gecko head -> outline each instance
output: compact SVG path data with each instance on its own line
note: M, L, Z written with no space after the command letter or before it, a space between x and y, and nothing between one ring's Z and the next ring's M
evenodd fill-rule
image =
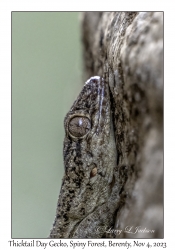
M64 121L65 130L64 151L63 149L64 156L65 174L63 180L61 191L62 203L64 207L68 206L67 214L69 218L83 219L97 207L106 202L109 197L111 191L110 187L110 183L112 180L114 163L113 148L114 143L111 136L111 121L110 100L108 84L100 77L96 76L90 78L85 84L82 90L70 110L67 114Z
M65 171L57 207L57 212L51 235L53 237L60 237L71 238L75 236L78 231L84 231L89 223L97 224L93 222L98 219L106 210L107 216L109 211L108 200L111 196L111 185L113 177L113 170L116 165L116 153L111 114L109 89L103 78L96 76L90 78L85 84L82 90L70 110L67 114L64 121L65 130L64 149L63 148Z
M91 137L95 134L102 138L101 134L105 135L110 128L110 102L109 89L103 78L98 76L94 76L89 79L85 84L83 88L70 110L67 114L64 121L65 131L67 137L71 137L72 140L76 141L82 139L86 137ZM87 134L90 133L90 135Z

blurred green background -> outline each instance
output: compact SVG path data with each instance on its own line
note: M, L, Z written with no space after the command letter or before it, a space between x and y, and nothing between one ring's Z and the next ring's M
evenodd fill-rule
M76 12L12 12L12 238L46 238L49 234L55 215L57 201L64 169L63 160L63 145L64 133L63 120L80 91L82 87L82 75L80 26L79 19L80 13Z

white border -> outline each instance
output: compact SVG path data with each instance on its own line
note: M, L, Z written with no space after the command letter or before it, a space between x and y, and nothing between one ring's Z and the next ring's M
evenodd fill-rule
M174 1L154 1L150 0L144 1L101 1L102 2L96 1L61 1L55 0L45 1L33 0L27 1L23 0L19 1L13 0L0 1L0 7L0 73L0 155L0 191L1 195L0 204L0 224L1 236L0 245L1 249L9 249L8 239L10 241L11 231L11 11L68 11L99 10L108 11L106 10L127 11L143 10L150 11L164 11L165 25L165 77L164 94L165 98L164 102L165 112L164 120L165 130L164 138L165 156L164 154L165 162L165 173L164 192L165 196L164 203L165 213L164 217L165 227L165 236L164 240L140 240L140 242L167 242L168 249L174 249L174 225L175 221L174 182L175 175L174 152L175 147L174 144L175 138L174 134L175 124L175 97L174 88L175 84L174 69L174 62L175 32L174 23L175 25ZM147 249L147 247L142 247L142 249Z

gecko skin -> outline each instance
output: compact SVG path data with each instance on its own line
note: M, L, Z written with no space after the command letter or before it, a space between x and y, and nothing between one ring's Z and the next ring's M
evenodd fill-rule
M113 214L116 208L117 192L118 187L114 189L113 185L115 177L114 168L116 165L116 148L112 123L109 90L108 86L101 77L96 76L90 78L85 84L82 90L70 110L67 114L64 121L65 132L64 147L63 151L64 155L64 161L65 171L58 201L55 220L49 238L99 238L104 237L104 232L101 228L109 228L113 222Z

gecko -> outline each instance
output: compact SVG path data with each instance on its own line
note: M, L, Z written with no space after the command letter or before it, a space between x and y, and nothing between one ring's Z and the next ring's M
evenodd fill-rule
M112 119L110 98L109 87L102 77L94 76L88 80L67 114L64 120L65 135L63 152L64 158L64 174L58 200L55 219L50 233L49 238L100 238L105 237L105 230L109 228L114 222L114 213L116 210L119 199L119 195L120 188L116 181L118 173L114 170L117 164L117 155L113 124Z

